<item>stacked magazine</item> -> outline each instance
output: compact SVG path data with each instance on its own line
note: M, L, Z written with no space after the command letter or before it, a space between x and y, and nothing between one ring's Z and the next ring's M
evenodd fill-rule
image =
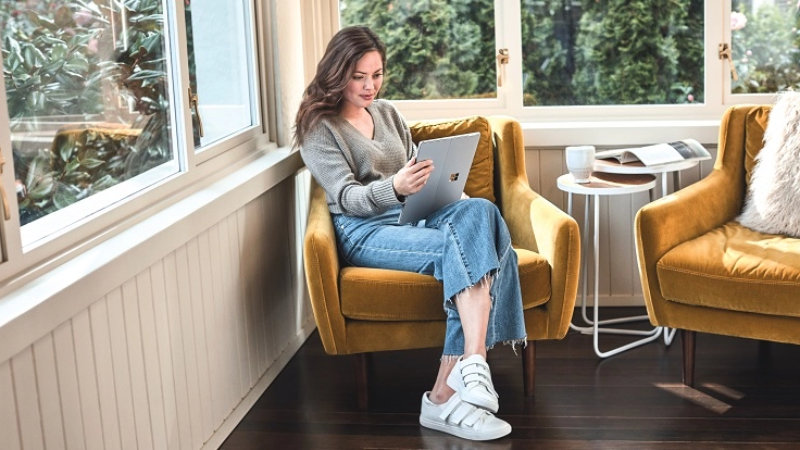
M600 151L596 153L596 159L611 159L623 164L634 162L640 162L646 166L654 166L682 161L686 161L697 160L697 161L710 159L711 155L705 147L697 141L693 139L684 139L684 140L641 147Z

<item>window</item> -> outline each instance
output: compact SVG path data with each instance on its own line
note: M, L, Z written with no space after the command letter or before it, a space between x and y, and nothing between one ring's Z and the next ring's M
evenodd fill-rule
M478 98L495 98L497 93L495 58L495 38L494 5L492 0L464 0L456 2L445 0L416 1L370 0L341 0L340 4L341 26L368 24L381 37L387 48L388 69L385 74L387 81L383 94L385 98L396 100Z
M791 88L800 89L800 2L786 0L745 0L735 2L730 18L732 57L737 79L733 80L730 91L735 94L774 93Z
M718 121L725 107L739 102L772 101L766 94L797 86L800 76L798 50L800 43L798 4L797 0L671 0L609 0L605 1L561 0L465 0L416 2L397 0L339 0L341 26L361 23L373 27L385 39L390 52L384 96L394 100L409 120L470 114L507 114L519 118L525 130L533 130L539 146L559 146L589 142L602 145L637 144L695 136L709 142L716 140ZM483 87L473 95L432 96L428 95L396 95L389 86L399 84L405 92L423 92L421 87L433 80L433 75L410 77L408 68L429 49L458 49L461 42L473 42L473 48L494 48L480 53L494 55L491 60L481 60L481 69L464 69L466 73L477 73L483 82L496 83L495 91ZM473 41L458 40L452 32L443 45L424 47L422 43L443 41L424 24L437 23L447 17L455 17L459 27L494 31L476 34ZM740 80L732 80L729 61L718 54L719 45L728 43ZM468 92L469 78L448 78L449 92ZM445 64L464 52L457 51L449 56L433 52ZM392 45L399 45L403 51L392 51ZM762 97L742 96L759 93ZM472 13L459 17L463 10Z
M20 223L25 231L34 230L32 240L42 237L50 227L64 220L64 214L47 221L47 216L106 190L123 184L134 185L150 171L159 171L163 176L178 170L173 148L171 105L171 69L167 63L163 5L157 0L129 2L118 8L100 6L92 1L80 5L50 0L38 2L15 2L2 13L4 79L10 120L16 190Z
M39 0L5 0L0 10L0 46L3 77L0 87L0 148L6 163L2 180L12 218L2 225L4 259L26 260L17 264L18 269L87 238L154 202L164 199L208 175L224 169L268 140L261 118L263 84L259 84L255 74L267 66L262 49L255 45L256 27L265 27L269 6L250 0L230 0L223 8L214 0L113 0L93 1Z
M589 2L573 0L521 0L521 11L523 74L523 106L667 104L704 102L703 73L703 0L679 0L668 2L630 1Z
M210 144L256 124L256 109L253 100L258 97L254 91L252 59L252 35L248 20L251 15L249 3L242 0L228 1L223 9L217 0L195 0L185 6L190 80L193 126L193 140L196 148L205 148Z

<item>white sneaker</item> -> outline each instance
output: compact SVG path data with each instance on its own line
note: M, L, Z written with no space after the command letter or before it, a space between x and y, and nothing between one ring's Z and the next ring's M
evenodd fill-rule
M447 379L447 385L459 393L462 400L495 413L499 410L499 397L493 386L489 367L485 360L481 355L475 354L466 359L459 358Z
M496 417L490 412L475 406L462 400L456 391L448 401L440 405L435 404L429 400L429 392L425 392L422 399L420 418L420 424L425 427L467 439L479 441L497 439L511 433L511 426L503 420Z

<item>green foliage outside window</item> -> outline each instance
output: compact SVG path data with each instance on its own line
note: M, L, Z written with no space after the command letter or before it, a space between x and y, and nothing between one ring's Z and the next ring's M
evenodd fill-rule
M100 86L104 74L98 67L97 53L102 42L99 28L89 28L78 25L77 21L91 20L90 13L73 14L72 10L61 2L44 0L31 6L29 2L5 2L0 10L0 24L3 34L3 67L9 111L12 120L24 117L100 113L102 107Z
M732 83L733 93L770 93L782 91L791 88L800 89L800 4L795 0L777 0L755 6L752 1L735 2L731 19L733 57L739 80Z
M524 95L524 105L568 105L682 103L703 100L703 0L520 0ZM419 1L377 0L340 0L342 26L360 24L371 26L384 40L390 53L385 96L394 99L421 99L451 97L492 97L496 95L494 2L489 0L435 0Z
M580 9L571 7L573 2L532 0L521 0L521 21L523 65L523 101L525 106L538 105L557 105L570 104L574 101L571 80L574 70L574 32Z
M583 4L583 12L580 22L580 31L577 40L576 71L573 82L576 98L583 104L666 104L687 102L694 80L702 80L703 59L695 61L684 67L679 64L679 41L683 38L693 40L687 23L690 0L613 0L601 1L585 0ZM703 48L702 27L694 41Z
M340 5L342 26L355 25L367 25L379 35L387 46L387 68L383 96L392 99L424 99L492 97L496 94L495 32L493 0L487 0L399 0L341 0Z

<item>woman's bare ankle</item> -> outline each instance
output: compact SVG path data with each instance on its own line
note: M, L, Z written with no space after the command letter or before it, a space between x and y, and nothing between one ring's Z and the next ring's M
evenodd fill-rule
M448 386L446 386L440 389L435 388L430 392L429 397L430 401L436 404L442 404L449 400L451 396L456 392Z

